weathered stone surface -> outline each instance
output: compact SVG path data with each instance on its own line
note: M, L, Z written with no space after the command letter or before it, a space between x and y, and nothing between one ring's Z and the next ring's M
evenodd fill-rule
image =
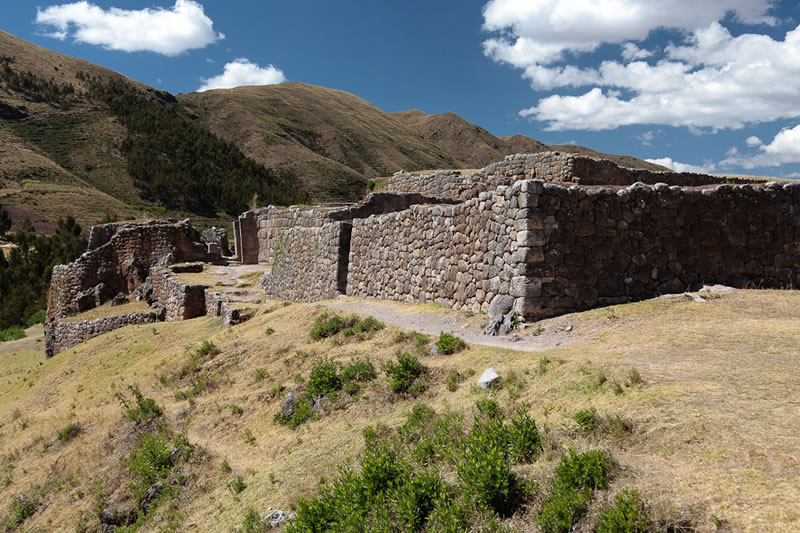
M476 384L480 389L488 390L495 383L501 378L492 368L487 368L481 375Z
M121 292L120 292L112 299L111 306L118 306L129 302L129 300L126 294Z
M489 306L488 315L491 319L495 319L499 317L502 317L509 313L512 309L514 304L514 297L509 295L496 295L492 300Z

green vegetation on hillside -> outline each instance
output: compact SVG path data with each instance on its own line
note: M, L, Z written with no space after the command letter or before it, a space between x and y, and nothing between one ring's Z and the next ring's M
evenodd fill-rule
M0 55L0 78L11 91L19 92L36 101L44 101L53 103L60 102L63 98L75 94L75 87L69 84L59 84L51 80L46 79L29 72L18 72L11 68L15 58L3 55Z
M185 208L195 213L212 214L218 210L234 215L246 209L255 195L260 204L286 205L305 201L306 197L291 181L293 177L285 173L281 176L248 158L232 143L224 141L183 114L181 105L145 97L126 82L112 80L106 81L92 80L90 93L91 97L103 101L128 129L129 134L120 147L127 157L127 170L147 199L161 203L172 208Z
M86 250L86 241L81 238L81 227L69 216L65 219L59 220L56 234L52 236L41 236L18 231L11 239L16 246L12 248L7 258L0 252L0 330L15 326L27 325L31 318L46 307L46 297L53 266L71 262Z

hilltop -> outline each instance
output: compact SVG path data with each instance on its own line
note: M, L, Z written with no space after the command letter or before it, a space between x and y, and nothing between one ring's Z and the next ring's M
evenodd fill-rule
M498 137L452 113L431 116L417 110L387 113L357 96L341 91L297 83L218 90L174 96L92 63L53 52L0 31L0 204L7 206L17 226L27 217L41 233L52 231L58 218L69 212L85 229L101 220L144 218L155 214L178 217L192 216L201 223L219 223L246 208L255 199L259 205L302 202L357 201L363 197L368 179L387 175L401 169L479 168L508 154L556 149L611 159L626 166L662 170L659 166L629 157L608 155L575 146L551 147L524 136Z

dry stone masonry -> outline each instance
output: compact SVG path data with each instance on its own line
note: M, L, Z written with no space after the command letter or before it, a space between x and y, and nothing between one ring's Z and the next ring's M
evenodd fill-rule
M270 267L259 283L267 297L311 302L346 295L416 302L436 302L454 309L490 314L489 330L502 329L513 314L534 320L583 309L683 291L701 282L740 286L794 288L800 285L800 183L768 183L687 173L659 172L622 168L609 161L555 152L512 155L469 176L450 171L420 176L399 172L388 178L387 193L373 193L357 205L279 208L271 207L244 213L234 221L234 257L221 257L228 245L224 231L213 228L202 239L188 222L158 221L135 224L109 224L91 229L88 251L72 264L53 268L46 325L46 348L48 356L116 327L158 319L179 320L205 315L218 316L225 326L247 318L226 296L207 286L182 283L176 274L204 269L202 262L262 263ZM120 316L80 323L64 321L64 317L102 304L116 295L143 298L157 307L154 313Z
M512 155L469 176L450 171L421 176L398 172L388 179L389 195L425 195L411 205L397 204L370 212L373 194L356 209L279 210L271 207L245 216L256 220L257 260L273 266L261 283L268 296L313 301L342 294L417 302L435 302L465 311L487 311L493 319L511 312L532 320L591 307L646 298L657 294L680 292L698 283L719 283L740 287L796 287L800 270L800 184L780 184L686 173L659 172L622 168L609 161L555 152ZM348 229L340 221L351 225L349 239L341 237Z

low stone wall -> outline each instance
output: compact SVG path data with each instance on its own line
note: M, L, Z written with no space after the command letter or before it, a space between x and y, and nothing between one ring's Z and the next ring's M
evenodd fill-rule
M277 234L273 241L272 269L262 277L260 285L268 296L282 299L300 301L314 301L332 298L345 291L347 276L347 262L350 246L350 236L352 225L348 222L330 222L319 227L303 226L288 228Z
M606 188L587 189L577 186L568 187L528 180L526 187L536 192L529 202L537 207L528 211L529 227L538 228L536 244L526 255L521 273L541 288L526 303L524 313L529 318L546 317L605 304L636 300L659 294L680 292L697 283L717 283L738 287L787 288L800 286L800 182L781 186L775 182L764 187L720 185L704 190L659 184L653 186L638 184L617 191Z
M347 289L348 295L418 302L435 302L457 309L486 312L496 296L517 298L524 293L521 280L517 279L520 243L527 243L528 221L527 197L520 186L510 187L499 187L496 192L483 192L476 198L457 205L414 206L401 212L354 220Z
M51 333L52 339L52 354L54 355L90 339L126 326L157 322L157 316L153 311L123 315L119 315L87 321L62 321L57 324Z
M207 311L206 296L206 285L191 285L183 283L173 278L173 271L171 267L153 267L150 272L150 276L152 284L152 299L165 307L165 320L169 321L189 319L205 315Z

